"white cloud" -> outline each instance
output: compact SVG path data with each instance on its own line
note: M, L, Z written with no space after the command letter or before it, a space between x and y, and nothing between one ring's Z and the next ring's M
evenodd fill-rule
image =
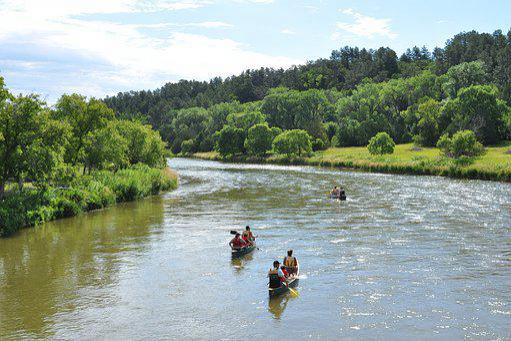
M6 58L0 60L0 68L4 74L7 68L6 82L11 78L29 80L31 63L35 60L46 60L42 65L37 64L37 77L44 83L63 83L52 85L51 89L39 89L38 92L68 92L72 89L80 90L83 94L97 96L114 93L126 89L155 88L165 82L184 78L205 80L217 76L226 76L238 73L246 69L263 66L284 67L302 62L290 58L268 55L250 50L250 46L226 38L210 38L202 34L181 33L178 28L188 26L206 29L232 27L227 22L211 21L183 24L166 23L141 25L116 23L109 21L87 20L86 14L101 13L137 12L191 8L195 5L205 5L206 1L146 1L142 4L133 0L115 0L109 1L91 0L87 2L62 0L42 1L17 0L4 2L0 8L0 41L6 56L5 46L19 46L32 49L29 55L10 57L26 63L24 67L5 66ZM140 28L160 28L168 30L166 35L153 36ZM22 89L23 84L14 80L13 88ZM26 86L31 91L35 91L30 86ZM22 78L19 72L25 72ZM44 70L50 67L52 71Z
M282 29L281 32L282 34L293 35L296 33L292 30L287 28L284 29Z
M387 37L393 39L398 35L392 31L390 27L391 19L380 19L373 17L367 16L357 12L350 8L345 9L340 9L339 11L344 14L350 16L355 20L351 23L341 22L337 22L336 25L337 31L332 36L333 39L338 39L340 35L339 30L345 31L355 35L370 38L377 36Z

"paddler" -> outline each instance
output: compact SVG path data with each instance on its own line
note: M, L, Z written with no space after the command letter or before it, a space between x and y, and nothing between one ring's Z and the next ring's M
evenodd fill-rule
M298 262L296 258L296 257L293 256L293 249L292 251L291 249L287 251L287 256L284 258L283 263L287 270L290 275L296 274L298 269Z
M247 225L245 230L243 233L242 238L247 244L252 245L253 245L255 240L255 236L252 233L249 226Z
M282 269L281 269L279 261L275 260L273 263L273 268L269 270L268 275L270 277L273 275L277 275L278 277L281 282L286 282L286 277Z
M243 239L241 238L239 233L236 233L235 237L229 242L229 246L230 245L232 249L240 249L246 246L247 245Z

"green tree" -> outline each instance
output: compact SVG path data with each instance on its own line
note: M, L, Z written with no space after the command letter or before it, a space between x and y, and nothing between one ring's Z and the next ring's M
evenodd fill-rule
M446 81L443 85L443 89L447 96L454 98L456 97L459 90L463 88L475 85L485 84L488 78L485 62L480 61L475 61L471 62L467 62L451 67L447 72L446 77Z
M251 127L257 124L261 124L265 122L265 118L263 114L259 111L254 111L249 111L235 113L232 113L227 116L227 124L234 127L239 128L246 131Z
M367 147L370 154L375 155L391 154L394 152L395 144L391 137L385 132L378 132L375 136L371 138Z
M193 139L189 139L182 142L181 147L181 153L184 155L190 155L195 152L195 142Z
M476 85L461 89L458 93L458 97L445 105L451 112L452 121L449 128L449 132L453 133L460 130L472 130L480 141L486 145L495 143L501 140L502 136L499 129L502 124L502 115L508 110L508 106L503 101L498 98L498 91L496 87L485 85Z
M56 110L54 113L55 118L66 122L70 125L72 133L67 143L66 158L66 162L75 165L79 162L84 162L84 149L88 135L99 129L104 128L110 120L114 119L114 112L101 101L93 98L87 101L86 97L76 94L70 95L63 95L56 104Z
M27 176L35 182L48 181L54 177L56 168L62 161L64 140L68 135L67 125L51 120L48 114L44 112L42 103L36 95L13 97L3 102L0 109L0 196L3 195L6 182L12 179L18 183L20 191Z
M439 124L438 124L440 113L441 107L440 103L433 99L429 99L422 103L418 106L417 115L419 120L417 124L417 133L414 138L417 143L423 146L435 146L438 139L440 135Z
M84 160L84 173L86 168L90 170L95 169L100 169L111 168L115 170L126 167L129 163L128 156L128 143L126 139L120 135L115 122L111 122L105 127L95 131L87 136L84 151L85 155Z
M271 130L267 124L257 124L253 126L248 130L247 137L244 144L245 148L249 154L254 155L263 155L267 153L272 147L273 135Z
M127 151L126 155L129 164L143 163L152 167L161 167L165 165L165 144L157 131L152 130L151 126L143 124L137 121L119 120L115 122L115 127L118 132L127 142Z
M234 155L243 152L245 136L243 129L238 128L226 125L219 131L216 144L216 149L220 154L222 156Z
M294 155L301 156L310 154L312 150L311 136L304 130L293 129L285 131L277 136L273 141L273 148L276 153L281 154L286 154L288 157Z
M181 145L182 141L194 138L199 145L209 136L213 133L206 130L211 124L211 118L206 109L195 107L193 108L183 109L178 112L172 123L173 139L171 148L173 153L178 154L181 150Z

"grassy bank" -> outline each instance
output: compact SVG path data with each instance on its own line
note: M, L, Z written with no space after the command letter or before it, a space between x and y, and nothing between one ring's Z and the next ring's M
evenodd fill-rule
M20 192L12 191L0 200L0 236L7 236L24 227L33 226L51 220L78 215L83 212L99 209L121 202L131 201L177 187L177 174L168 168L162 169L151 168L145 165L138 165L114 173L109 171L97 171L89 175L78 177L66 187L49 187L44 189L28 188Z
M263 158L251 157L243 155L224 159L217 152L197 153L193 156L202 159L236 162L271 163L282 164L310 165L356 169L372 172L402 174L429 175L447 176L456 178L479 179L511 182L511 142L507 142L498 146L488 147L485 154L476 158L459 160L455 160L444 157L438 148L416 148L411 144L396 145L394 154L381 156L374 156L369 154L366 147L330 148L324 151L315 152L312 156L299 158L295 156L291 158L279 155L272 155Z

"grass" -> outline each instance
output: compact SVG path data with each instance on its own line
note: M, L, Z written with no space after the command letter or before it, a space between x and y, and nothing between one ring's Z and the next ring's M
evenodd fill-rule
M226 161L288 164L300 164L357 169L366 171L401 174L436 175L460 178L479 179L511 182L511 156L508 152L511 148L511 142L506 142L499 145L486 148L485 154L479 157L454 160L443 156L440 150L436 148L416 148L411 144L396 145L394 153L389 155L375 156L369 154L366 147L356 147L330 148L323 151L319 151L308 157L289 157L277 155L272 155L262 158L243 156L238 156L225 159L215 152L193 154L196 158Z
M47 221L77 215L81 213L110 206L118 202L132 201L150 195L176 188L178 180L177 174L168 168L162 170L142 165L137 165L128 169L124 169L117 172L103 171L98 171L88 175L79 177L72 181L68 187L47 187L42 189L28 186L21 192L12 189L4 198L0 199L0 236L7 236L24 227L37 225Z

